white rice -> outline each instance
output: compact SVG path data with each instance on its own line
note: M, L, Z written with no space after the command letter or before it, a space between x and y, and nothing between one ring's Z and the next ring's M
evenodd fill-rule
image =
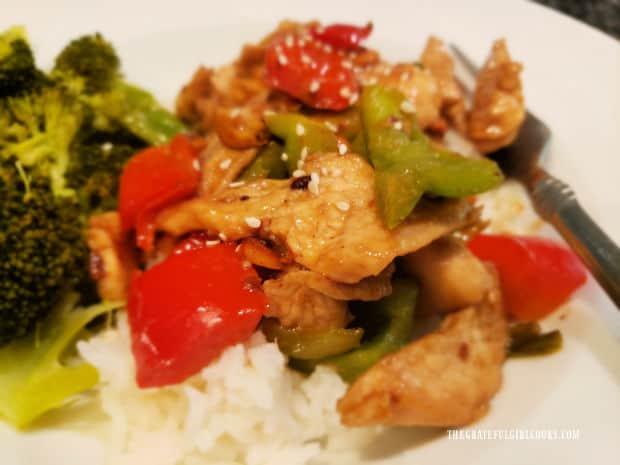
M126 319L121 315L116 329L108 330L87 341L78 343L78 349L83 358L95 366L100 371L101 383L97 394L104 410L110 418L112 435L109 441L107 462L116 465L163 465L182 464L253 465L274 464L301 465L320 462L321 455L337 448L354 449L374 434L380 428L345 429L340 423L335 403L347 388L335 372L321 366L307 379L286 367L286 360L275 344L266 342L262 333L257 333L245 344L240 344L226 350L219 359L182 384L158 389L139 389L134 382L134 363L130 348L130 337Z
M382 428L344 428L340 423L335 403L345 392L346 386L336 373L325 367L319 367L308 379L287 368L285 358L274 344L266 342L262 333L256 333L248 342L227 349L219 359L182 384L158 389L139 389L134 382L134 362L130 347L129 329L125 316L120 314L117 328L108 330L87 341L78 342L78 349L83 358L95 366L100 371L101 383L95 395L109 417L111 437L106 444L107 463L118 465L291 465L320 464L331 452L358 449L376 437ZM478 196L484 206L483 217L490 222L488 231L498 233L545 234L545 223L536 215L522 186L514 182L507 182L494 191Z

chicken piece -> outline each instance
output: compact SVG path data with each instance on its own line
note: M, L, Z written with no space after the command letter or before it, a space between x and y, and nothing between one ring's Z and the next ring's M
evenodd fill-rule
M421 57L421 64L430 71L437 80L442 98L441 107L441 112L452 124L460 133L464 134L467 128L466 113L463 95L454 75L454 64L451 56L445 48L444 43L432 35L429 39Z
M240 187L226 189L212 198L199 198L180 203L161 212L156 221L156 229L178 236L191 231L206 230L213 234L220 233L232 240L258 235L288 248L294 261L335 281L354 284L367 277L378 275L398 256L413 252L440 237L469 223L472 208L468 201L422 201L405 221L391 231L385 226L376 208L374 170L364 159L354 154L313 154L306 159L305 169L317 179L316 189L298 188L298 180L260 180Z
M454 64L450 55L446 49L443 42L434 36L430 36L421 57L421 62L424 67L430 71L437 80L442 98L442 104L450 104L458 102L463 98L461 90L456 81L454 75Z
M495 285L495 280L493 275L481 261L466 247L462 241L452 237L443 237L410 255L403 257L402 264L407 271L419 280L420 288L418 308L421 313L431 314L438 313L445 313L479 303L484 297Z
M371 301L380 299L392 293L391 277L395 269L395 265L391 264L383 272L376 276L366 278L355 284L347 284L335 282L320 274L310 270L294 269L287 271L276 279L265 281L263 288L269 301L269 307L266 312L266 316L277 318L283 326L315 330L345 327L350 320L350 315L347 310L346 301L351 300Z
M264 54L269 43L278 35L297 30L305 26L297 23L282 22L277 29L258 44L245 46L240 56L234 63L214 69L208 69L202 66L196 72L189 83L183 87L177 98L176 107L179 117L198 132L203 134L215 130L223 143L230 148L245 149L259 147L268 141L269 133L263 120L263 115L266 110L284 112L297 110L300 105L291 98L268 87L264 78Z
M489 153L510 144L516 137L525 116L525 107L521 87L520 73L523 66L511 59L504 39L495 42L491 54L477 77L477 81L471 109L468 121L468 136L480 152Z
M91 276L96 282L99 295L103 300L126 300L132 272L137 268L137 258L131 245L121 227L120 215L116 212L109 212L90 217L87 233L87 243L91 253L91 263L90 268Z
M414 105L417 122L422 129L437 124L440 118L440 109L442 102L442 95L440 91L439 83L431 71L408 63L389 65L385 63L379 63L378 65L361 69L358 73L358 78L365 85L375 84L399 90Z
M252 162L256 155L256 149L237 150L229 148L223 144L217 134L213 133L206 137L206 148L200 153L201 173L202 171L201 181L199 189L199 195L204 196L211 196L221 191L237 178L244 168Z
M293 272L284 274L276 279L267 280L263 284L263 289L268 300L268 306L264 316L277 318L282 326L289 328L301 328L311 330L321 330L345 327L351 318L348 310L346 301L336 300L307 286L302 275Z
M383 358L355 381L337 404L343 424L347 426L381 425L420 426L459 426L469 424L485 414L491 399L500 388L507 341L507 326L502 308L499 290L495 289L487 294L483 302L447 316L438 330Z
M208 123L212 118L212 114L215 108L210 108L208 112L204 105L202 107L200 103L212 96L214 92L214 88L212 80L213 70L200 66L194 74L190 82L183 86L176 100L176 112L181 120L193 126L203 126L202 121L204 118Z
M392 294L391 278L395 270L394 264L391 264L378 275L365 278L354 284L347 284L333 281L321 274L307 270L300 270L289 272L295 274L301 282L303 282L312 289L337 300L346 300L375 301Z

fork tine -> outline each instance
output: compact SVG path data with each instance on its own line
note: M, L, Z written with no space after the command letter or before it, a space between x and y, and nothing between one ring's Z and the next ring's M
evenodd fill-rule
M450 42L449 46L450 50L451 50L467 72L469 72L473 76L477 75L479 69L474 62L456 45Z

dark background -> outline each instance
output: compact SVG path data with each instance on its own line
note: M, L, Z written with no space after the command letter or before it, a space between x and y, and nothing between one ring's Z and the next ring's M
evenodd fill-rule
M591 25L620 40L620 0L535 0L536 2L553 8L561 11Z

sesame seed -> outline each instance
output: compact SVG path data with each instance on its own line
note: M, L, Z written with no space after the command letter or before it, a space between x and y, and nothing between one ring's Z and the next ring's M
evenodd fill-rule
M304 170L298 169L293 172L292 175L295 178L299 178L305 176L306 176L306 172Z
M304 146L301 151L300 158L301 156L301 160L305 160L307 158L309 150L307 146Z
M403 125L402 121L395 121L393 125L394 129L399 130L399 131L403 129Z
M349 104L352 105L356 103L359 97L358 93L353 93L349 99Z
M415 108L413 104L413 103L408 100L403 100L400 106L400 110L404 113L413 113L415 112Z
M281 160L287 162L289 158L287 153L283 152L281 155Z
M345 86L341 88L339 92L340 96L347 99L351 97L351 90L347 87Z
M306 44L306 40L303 38L302 38L298 40L298 46L300 47L304 47Z
M221 232L218 234L218 238L219 236L220 240L225 241L227 240L227 237L225 233Z
M386 67L385 69L384 67L383 74L386 76L388 76L392 71L391 67Z
M333 49L331 45L327 44L325 44L323 48L323 49L326 53L330 53L333 52Z
M340 168L336 168L332 171L332 175L335 177L341 176L342 174L342 170Z
M333 123L329 121L325 121L324 124L327 128L333 132L337 132L338 131L338 127Z
M328 169L325 167L321 167L321 173L323 176L327 176L329 173Z
M200 161L199 163L198 159L194 159L192 165L193 169L197 171L200 170Z
M320 87L320 83L316 80L312 80L309 87L310 92L313 93L318 91Z
M352 69L353 67L353 63L351 61L347 60L343 60L341 63L344 68L348 69Z
M229 183L229 187L234 188L242 186L245 184L245 181L235 181L237 182L233 182Z
M241 109L237 107L233 108L229 111L229 113L230 117L235 118L239 116L241 112Z
M305 133L305 128L301 123L297 123L296 126L296 134L299 136L303 136Z
M113 146L113 144L109 142L106 142L101 145L101 149L106 152L112 150Z
M347 153L348 149L347 145L341 142L338 142L337 146L338 152L340 155L344 155Z
M319 194L319 188L320 178L318 173L316 172L312 172L310 176L311 176L311 180L308 184L308 190L314 194L317 195Z
M408 72L402 72L400 76L400 80L404 81L409 79L410 76Z
M365 81L365 85L376 85L378 81L378 79L376 76L372 76Z
M239 252L241 248L241 244L238 244L235 249L236 254L237 253Z
M339 201L336 205L336 207L340 210L344 212L348 211L350 209L350 205L348 202L344 201Z
M275 49L278 54L281 54L283 50L281 45L279 44L277 45L276 45Z
M209 247L217 245L221 243L221 241L219 240L207 240L206 242L205 240L205 245Z
M286 66L288 64L288 60L286 56L280 53L279 52L277 59L278 59L278 63L282 66Z
M245 260L242 263L242 268L246 270L250 268L251 267L251 263L249 261Z
M261 221L259 218L253 217L246 217L245 220L245 222L249 227L254 228L259 228L261 225Z
M219 167L220 169L224 170L228 169L231 165L232 161L230 158L226 158L220 162Z
M289 48L293 46L294 44L294 39L292 35L291 34L287 34L285 38L285 46Z
M302 54L301 57L301 59L302 63L306 64L310 64L312 61L310 57L306 54Z

